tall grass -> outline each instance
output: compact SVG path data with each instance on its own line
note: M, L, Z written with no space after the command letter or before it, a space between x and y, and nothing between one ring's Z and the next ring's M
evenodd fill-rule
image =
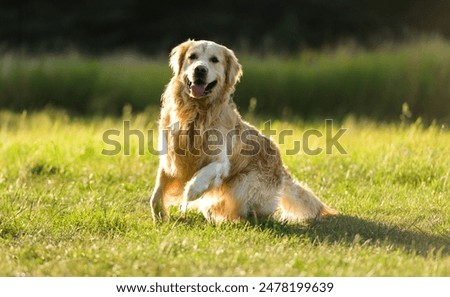
M165 61L157 61L126 55L96 59L73 54L63 55L52 55L33 57L27 57L11 54L4 55L0 60L0 106L17 110L41 108L47 106L66 108L72 111L83 113L91 113L116 114L121 111L123 106L130 105L139 110L143 110L146 106L159 104L161 94L170 77L169 69Z
M356 50L351 46L346 46L330 51L317 52L305 51L296 57L284 58L276 56L262 57L239 55L244 68L244 77L237 89L235 101L246 112L252 100L255 112L276 115L327 116L334 117L349 114L361 115L384 119L398 119L406 102L413 118L419 116L431 119L450 120L450 43L437 39L429 39L401 45L387 45L371 51ZM145 106L159 104L160 95L171 74L165 58L155 60L127 55L95 59L72 54L59 56L51 55L35 57L7 54L0 58L0 106L18 110L42 107L48 105L67 108L82 113L118 113L124 105L130 104L136 110L142 110Z
M245 62L245 75L236 95L246 103L248 98L255 97L257 101L257 111L270 112L280 115L291 114L299 114L304 116L319 115L332 116L349 114L364 115L382 119L398 119L404 103L408 105L413 117L423 116L427 118L450 119L450 44L437 40L397 46L385 46L373 51L365 51L355 50L348 46L327 53L305 52L296 58L283 60L275 57L266 60L247 58Z

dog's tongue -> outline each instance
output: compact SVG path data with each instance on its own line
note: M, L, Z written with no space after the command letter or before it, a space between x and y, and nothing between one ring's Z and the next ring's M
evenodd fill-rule
M205 91L207 85L206 84L202 85L193 84L192 86L192 90L195 96L199 96L198 97L203 95Z

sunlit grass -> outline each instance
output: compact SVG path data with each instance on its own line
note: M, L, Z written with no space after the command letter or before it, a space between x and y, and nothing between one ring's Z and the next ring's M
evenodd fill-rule
M111 128L123 129L123 120L131 120L132 128L142 130L155 129L158 111L149 109L146 113L132 115L126 109L123 118L74 118L61 111L50 111L18 114L4 111L0 113L0 262L0 275L143 276L253 276L257 275L286 276L308 275L325 276L449 276L450 266L450 132L438 126L424 127L420 124L380 124L348 118L335 124L334 128L345 127L349 129L340 140L348 154L308 156L302 153L283 157L294 175L309 184L325 202L341 212L339 217L300 225L287 225L272 221L216 225L207 224L200 215L190 214L187 219L175 212L169 222L152 225L147 196L154 184L157 157L147 152L143 157L137 154L137 140L133 138L131 155L104 156L100 153L106 146L102 141L102 133ZM289 121L273 120L273 126L276 130L291 128L297 136L312 127L323 132L324 122L318 120L305 122L293 119ZM260 128L267 119L255 117L251 121ZM292 146L292 137L281 148L283 152ZM313 145L322 145L324 141L319 139Z

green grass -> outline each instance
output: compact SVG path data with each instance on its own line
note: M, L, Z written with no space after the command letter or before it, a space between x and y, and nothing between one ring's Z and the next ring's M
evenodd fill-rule
M425 120L437 119L443 122L450 122L450 43L443 40L430 38L404 44L384 45L370 51L359 49L349 45L330 51L315 52L303 51L297 56L283 58L278 56L256 57L236 51L244 69L244 75L237 89L235 100L243 111L248 111L250 99L256 97L254 111L262 115L288 116L293 115L312 118L318 115L336 118L350 113L380 119L397 120L405 101L409 106L413 118L421 117ZM0 107L18 110L43 108L48 105L71 110L79 113L119 115L124 106L129 104L138 112L150 105L159 105L161 92L170 79L171 74L166 58L152 59L125 54L99 58L81 56L76 54L33 56L8 54L0 56Z
M156 109L132 116L127 110L122 118L74 118L61 111L49 111L17 114L3 111L0 116L0 275L9 276L297 276L450 276L450 132L437 126L423 127L418 122L414 124L378 124L349 117L340 124L350 130L340 139L348 154L283 156L295 176L309 184L325 202L339 210L342 215L321 221L295 225L282 224L274 221L214 225L206 223L200 215L192 213L185 219L175 211L170 221L154 225L151 220L148 197L154 182L157 157L148 153L143 156L138 156L135 139L131 156L103 156L101 150L108 147L102 142L102 133L109 128L122 128L122 119L131 119L132 127L143 130L156 127ZM274 127L293 128L296 135L309 128L324 129L321 121L303 122L292 118L291 122L275 120ZM253 122L262 128L265 119L254 118ZM293 144L291 139L282 148L282 152ZM320 138L314 145L324 144Z

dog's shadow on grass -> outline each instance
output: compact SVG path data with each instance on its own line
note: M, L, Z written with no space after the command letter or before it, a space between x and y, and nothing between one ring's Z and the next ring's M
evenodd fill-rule
M306 236L314 243L322 243L327 242L331 244L336 243L351 245L357 244L373 246L386 245L398 248L424 256L435 255L439 254L445 256L450 255L450 237L443 235L441 236L431 235L419 230L415 231L409 230L415 227L406 228L399 226L390 226L382 223L345 215L339 215L337 216L328 218L317 221L313 221L303 224L286 224L270 219L263 222L253 220L249 222L253 227L265 230L269 230L278 236Z
M356 245L360 245L378 247L382 246L397 249L401 249L424 257L441 255L446 256L450 256L450 235L432 235L427 233L412 225L410 226L390 225L380 222L368 220L363 218L340 214L339 215L318 220L298 224L284 223L272 218L263 220L253 219L248 220L245 224L250 227L258 230L271 232L273 235L281 237L306 237L314 244L338 244L351 246ZM191 213L188 217L182 217L172 216L172 220L194 227L205 220L201 214L197 214ZM237 228L242 228L241 222L234 225Z

